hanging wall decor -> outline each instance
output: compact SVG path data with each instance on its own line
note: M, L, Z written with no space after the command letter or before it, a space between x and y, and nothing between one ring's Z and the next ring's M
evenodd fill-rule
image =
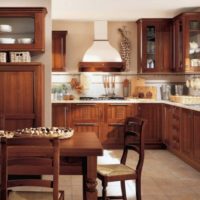
M122 37L120 44L120 54L122 59L125 64L125 71L129 71L130 69L130 59L131 45L130 41L127 36L128 32L126 29L126 26L122 26L124 27L118 29L118 30L120 33Z

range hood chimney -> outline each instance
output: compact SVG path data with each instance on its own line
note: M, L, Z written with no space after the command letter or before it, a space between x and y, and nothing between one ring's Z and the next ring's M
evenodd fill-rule
M124 64L119 53L116 49L111 46L108 40L107 25L107 21L95 21L94 24L94 40L92 45L85 53L83 57L82 62L79 63L79 71L83 71L86 72L88 71L93 72L97 71L110 72L116 72L123 71Z

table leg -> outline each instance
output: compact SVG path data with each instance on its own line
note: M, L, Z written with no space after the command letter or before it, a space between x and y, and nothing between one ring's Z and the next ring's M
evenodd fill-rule
M97 184L96 177L97 179L97 157L95 156L88 156L86 159L86 172L83 176L83 181L84 181L83 185L84 189L83 194L83 199L90 200L97 200L97 192L96 188Z

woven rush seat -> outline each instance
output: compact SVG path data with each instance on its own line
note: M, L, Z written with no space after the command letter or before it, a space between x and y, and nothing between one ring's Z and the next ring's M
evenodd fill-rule
M103 175L104 176L120 176L127 175L131 174L131 175L136 171L131 168L125 165L121 164L109 164L107 165L98 165L97 169L99 174Z

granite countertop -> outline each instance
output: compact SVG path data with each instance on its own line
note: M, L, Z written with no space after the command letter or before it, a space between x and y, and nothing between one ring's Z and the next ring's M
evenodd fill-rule
M161 103L175 106L183 108L190 109L196 111L200 111L200 104L196 105L187 105L170 101L163 100L159 100L147 99L127 98L129 99L121 100L81 100L77 99L73 100L66 100L52 101L52 104L57 104L74 103L106 103L115 104L119 103L120 104L137 103Z

